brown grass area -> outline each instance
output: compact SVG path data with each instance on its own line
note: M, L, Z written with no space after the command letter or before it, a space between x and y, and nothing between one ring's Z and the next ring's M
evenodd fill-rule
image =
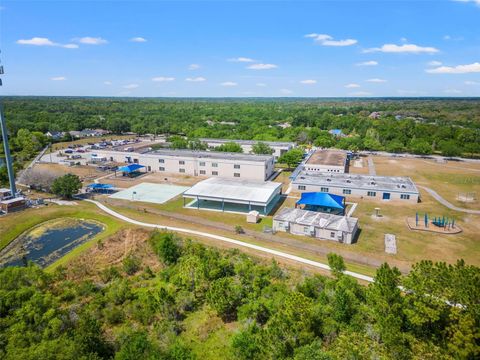
M97 278L102 270L112 265L119 265L125 257L131 254L140 259L142 266L147 266L154 270L160 268L160 263L157 258L151 250L147 241L150 235L151 231L139 228L129 228L120 231L92 247L87 250L79 256L70 261L67 268L67 278L71 280L82 280L86 278Z
M423 185L431 188L451 203L457 206L469 209L480 209L480 163L454 162L438 163L434 160L394 158L377 156L373 157L376 170L378 175L397 176L408 176L419 185ZM464 202L457 200L458 193L476 192L477 200L473 202Z
M36 164L35 169L47 171L56 175L57 176L61 176L70 173L79 176L81 180L92 180L100 176L105 175L105 173L99 171L94 168L96 167L79 165L77 166L71 166L73 167L52 163L47 164Z

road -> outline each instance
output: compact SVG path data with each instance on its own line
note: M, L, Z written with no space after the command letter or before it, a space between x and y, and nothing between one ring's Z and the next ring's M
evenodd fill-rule
M324 270L331 271L330 267L326 264L304 258L269 248L248 243L226 237L205 232L198 231L186 228L173 227L164 225L147 223L135 220L121 214L109 208L103 204L97 201L88 199L83 199L85 201L93 203L103 211L123 221L136 225L144 227L160 229L182 233L204 237L246 248L284 258L293 261L304 264ZM357 279L369 282L375 281L372 277L349 271L345 271L344 273Z
M460 208L452 204L448 201L439 195L437 192L430 188L421 185L417 185L417 187L424 189L426 191L439 202L443 205L452 210L463 212L476 215L480 215L480 210L474 210L470 209Z

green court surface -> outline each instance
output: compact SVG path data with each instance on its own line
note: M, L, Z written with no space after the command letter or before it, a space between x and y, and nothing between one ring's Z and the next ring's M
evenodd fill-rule
M186 191L189 187L180 186L164 184L144 183L140 184L118 192L110 196L110 198L153 203L162 204L179 195Z

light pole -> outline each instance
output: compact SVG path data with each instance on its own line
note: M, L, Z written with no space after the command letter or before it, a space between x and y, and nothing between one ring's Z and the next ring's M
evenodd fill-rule
M16 198L16 192L17 194L14 175L13 168L13 162L11 157L9 145L8 140L8 136L5 117L4 118L3 104L2 97L0 97L0 125L2 134L2 138L4 147L5 159L8 175L10 187L11 196ZM4 73L2 64L0 66L0 76ZM0 86L2 85L2 81L0 77Z

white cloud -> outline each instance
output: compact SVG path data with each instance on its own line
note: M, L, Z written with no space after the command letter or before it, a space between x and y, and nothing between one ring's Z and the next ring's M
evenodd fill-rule
M219 85L226 87L234 87L238 85L238 83L230 81L225 81L227 82L223 82Z
M365 80L368 82L375 83L383 83L387 82L387 80L379 78L373 78Z
M429 66L438 66L442 65L442 62L438 61L431 61L426 64Z
M475 73L480 72L480 65L479 61L474 63L465 65L459 65L451 67L452 66L442 66L432 69L427 69L426 71L427 73L438 74L456 74Z
M355 65L360 66L374 66L378 65L378 62L376 61L370 60L372 61L367 61L358 63Z
M108 41L100 37L84 37L80 38L77 38L73 40L76 41L82 44L93 45L99 45L108 43Z
M185 79L185 81L192 82L203 82L207 80L206 78L202 77L195 77L193 78L189 77Z
M480 82L472 81L471 81L468 80L463 83L466 85L480 85Z
M174 77L170 77L160 76L158 77L153 77L151 80L155 82L170 82L175 80L175 78Z
M312 34L308 34L304 37L311 38L317 43L323 46L350 46L355 44L359 41L352 39L334 40L332 36L326 34L322 34L310 33Z
M264 83L256 83L256 86L259 87L265 87L268 85Z
M258 64L253 64L247 67L247 69L258 70L265 70L274 69L278 67L277 65L273 64L264 64L260 63Z
M112 85L112 82L110 81L104 81L103 84L106 85Z
M391 44L385 44L379 48L374 48L366 49L362 52L368 53L373 52L396 53L415 53L413 54L426 53L431 54L439 52L439 50L433 47L426 47L420 46L413 44L405 44L401 45Z
M16 43L22 45L43 46L61 47L65 48L72 49L78 48L78 45L74 44L62 44L54 42L47 38L38 37L34 37L30 39L21 39L16 41Z
M300 83L303 84L311 85L312 84L316 84L317 82L317 81L312 79L309 79L305 80L301 80Z
M229 61L232 62L247 62L245 63L255 62L255 60L247 57L239 57L235 58L231 58L227 60Z
M457 89L447 89L443 91L445 92L443 93L452 94L459 94L463 92Z
M145 38L141 37L134 37L130 39L131 42L135 42L140 43L147 42L147 40Z
M196 70L200 68L200 65L198 64L191 64L188 66L188 70Z
M129 89L129 90L138 88L140 86L137 84L126 84L128 85L124 85L123 88L125 89Z
M55 81L63 81L67 80L67 78L63 76L57 76L59 77L54 77L50 78L50 80Z
M345 88L359 88L360 86L360 85L355 83L352 83L344 85Z
M287 95L294 94L292 93L294 92L289 89L283 88L284 89L280 89L280 93L285 94L283 95Z
M360 97L373 95L371 94L373 93L363 91L357 91L359 92L355 92L348 94L351 96L356 96Z

